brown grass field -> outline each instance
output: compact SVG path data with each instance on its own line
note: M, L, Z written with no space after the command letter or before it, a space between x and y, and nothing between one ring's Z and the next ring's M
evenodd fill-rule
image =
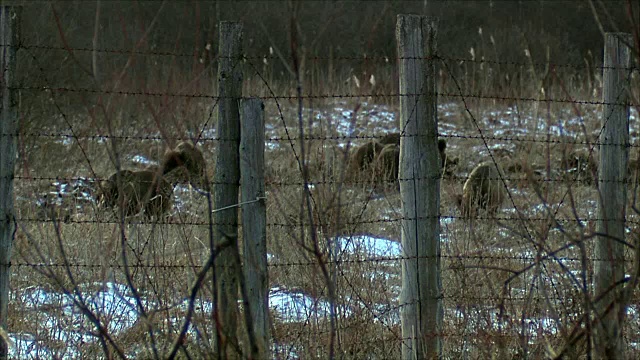
M111 175L117 168L140 169L157 163L166 149L181 140L196 140L205 157L209 179L213 179L218 139L215 75L203 64L186 71L165 58L147 75L128 69L110 74L94 93L75 83L51 90L25 89L15 182L16 237L12 266L8 329L14 358L106 358L105 349L128 358L162 358L171 348L186 314L190 287L209 254L209 220L206 194L183 183L175 188L169 216L152 223L140 215L124 220L95 202L98 181ZM585 294L592 291L595 225L599 200L595 182L598 154L595 144L601 130L601 76L588 69L564 69L564 73L546 77L544 64L496 64L473 61L455 61L443 56L438 82L438 134L447 141L447 157L440 187L442 282L444 293L444 357L448 359L543 358L564 346L585 312ZM347 159L355 147L400 129L395 61L382 60L364 65L336 58L329 69L309 60L301 69L301 98L291 77L276 71L280 59L264 54L244 62L244 96L261 96L265 101L266 141L267 238L273 359L327 358L330 333L336 332L335 355L341 359L399 359L402 345L399 296L401 289L401 198L395 186L376 186L367 178L355 180L347 170ZM495 217L481 212L473 223L464 220L457 200L467 177L477 163L493 159L503 166L508 195ZM210 274L198 292L194 316L180 358L212 358L216 330L212 318L213 298ZM623 335L628 359L640 357L639 299L636 295L628 311ZM631 243L638 237L638 214L632 210L638 183L632 168L628 193L627 232ZM630 108L630 159L638 159L638 109ZM308 166L312 203L311 216L305 211L302 166ZM336 295L331 298L322 267L329 269ZM36 72L52 72L46 61L39 61ZM585 342L578 341L574 356L584 356ZM239 329L241 347L247 342L246 329ZM329 319L334 311L336 322L332 330ZM30 51L22 56L40 59ZM637 95L637 76L631 89ZM299 139L301 125L307 138ZM306 158L299 158L304 145Z

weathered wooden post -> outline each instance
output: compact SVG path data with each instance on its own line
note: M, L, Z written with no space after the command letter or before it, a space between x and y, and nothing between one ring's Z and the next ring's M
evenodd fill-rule
M252 326L258 350L257 358L264 359L269 358L269 343L268 278L267 267L266 224L266 216L264 164L265 140L264 105L260 99L253 98L242 101L240 109L241 115L241 140L240 145L242 221L244 278L248 305L253 320L248 326Z
M0 6L0 48L2 52L0 63L1 75L0 80L2 95L2 105L0 119L0 326L6 333L7 327L9 292L10 265L14 233L15 229L13 202L13 186L16 144L18 125L17 102L17 91L14 90L15 86L16 53L19 42L20 8L12 6ZM8 358L8 345L3 335L0 339L0 359Z
M238 251L237 237L238 233L238 199L240 175L239 154L240 128L239 101L242 95L242 52L241 47L243 27L241 23L222 21L219 26L220 34L218 57L218 115L217 134L219 141L216 157L216 166L214 178L214 203L216 209L228 208L218 211L214 215L214 236L219 243L228 237L232 245L223 249L216 259L214 269L216 274L217 308L213 311L219 315L214 317L214 321L218 320L217 329L217 351L220 358L237 358L234 348L237 344L238 281L241 276L234 252Z
M402 291L400 296L402 331L402 359L432 359L441 357L441 341L443 310L440 264L439 219L441 161L438 149L436 81L436 19L413 15L398 15L396 30L397 51L399 59L400 125L404 132L401 140L399 177L403 211L402 244L404 259L402 265Z
M596 260L595 269L595 297L603 296L598 302L596 308L601 316L595 327L596 339L596 351L603 358L624 358L622 351L622 329L618 316L620 307L616 300L623 286L621 282L624 278L624 245L621 241L625 240L625 227L627 192L627 174L629 154L629 89L631 72L630 67L630 50L628 46L633 41L631 35L620 33L606 33L605 38L604 61L604 76L602 128L600 139L599 179L598 184L601 201L598 208L597 232L602 235L597 238L595 253Z

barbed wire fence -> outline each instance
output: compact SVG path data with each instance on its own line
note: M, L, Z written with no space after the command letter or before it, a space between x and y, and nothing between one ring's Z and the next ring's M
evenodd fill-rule
M591 329L597 327L601 315L595 311L600 295L593 290L596 264L612 258L596 253L597 223L606 220L596 212L600 199L597 149L612 142L602 139L598 121L605 106L632 106L631 120L638 119L637 100L594 101L601 86L591 76L601 70L625 70L637 77L637 66L596 66L546 63L526 64L442 56L409 60L438 62L438 137L448 141L441 177L381 179L380 174L357 176L350 167L351 157L359 148L382 140L388 133L398 133L403 142L420 135L403 133L396 110L398 98L424 96L430 93L406 93L377 83L382 76L397 79L396 60L385 57L300 57L293 89L276 81L267 69L279 57L244 55L231 63L245 73L243 97L257 97L265 103L265 190L269 341L252 350L254 324L238 322L236 336L230 335L220 312L246 314L251 298L231 294L243 307L220 308L211 270L216 256L229 244L209 242L213 225L209 192L180 184L173 190L173 206L167 216L151 221L142 216L118 217L96 201L100 185L117 169L156 166L164 151L181 141L193 141L205 153L209 175L221 141L240 141L217 133L219 96L213 84L192 86L207 77L210 65L199 66L183 84L169 79L164 91L143 82L143 89L134 89L135 79L123 76L106 85L55 84L48 75L53 71L38 52L60 51L74 58L76 53L99 53L125 57L193 57L165 51L58 47L4 42L3 49L13 47L20 58L35 62L38 74L32 83L4 85L3 90L21 94L17 102L20 130L2 136L18 143L14 181L13 256L3 267L10 270L11 280L4 339L10 341L9 355L16 358L147 357L213 357L226 345L229 357L306 358L310 357L399 358L403 349L431 337L440 338L443 357L501 358L576 355L591 351ZM401 302L402 268L410 260L435 261L432 256L408 256L400 245L403 223L431 218L421 213L403 216L398 183L440 180L439 231L442 320L438 333L408 336L401 330L401 312L421 302ZM496 214L480 212L471 225L461 208L462 188L476 164L488 159L501 165L505 173L485 181L502 181L509 195ZM625 246L626 284L634 284L638 215L635 211L636 179L606 180L633 188L632 204L624 222L628 240L614 239ZM351 74L334 90L320 81L324 74L316 62L373 62L383 70L365 67L363 74ZM625 306L623 340L626 356L638 356L637 296ZM630 141L612 144L632 150L638 147L635 128ZM210 187L238 184L208 175ZM559 70L590 71L590 75L563 77ZM593 83L585 89L574 86L587 77ZM519 80L499 76L499 72L519 74ZM247 240L241 235L226 234L242 244ZM35 108L27 99L47 99ZM575 99L574 88L587 99Z

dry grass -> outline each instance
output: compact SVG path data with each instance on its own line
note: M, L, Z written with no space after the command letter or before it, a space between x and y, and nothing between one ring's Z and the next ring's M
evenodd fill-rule
M597 193L588 181L591 174L578 166L563 165L572 154L591 150L580 142L594 142L599 130L599 106L581 106L579 115L571 104L523 101L519 98L539 97L541 85L548 97L592 97L597 85L581 86L580 77L569 74L549 85L531 70L481 67L473 63L443 70L441 76L442 96L439 110L440 134L448 140L448 157L456 162L441 183L441 239L445 319L444 323L445 355L450 358L488 358L543 357L548 349L560 347L584 310L581 272L592 278L591 260ZM175 206L164 223L149 224L135 218L121 226L119 219L78 194L96 190L91 180L78 185L75 195L64 193L62 205L52 206L53 211L38 205L42 192L54 196L50 178L107 177L115 170L112 142L93 135L123 135L117 142L121 168L139 168L135 155L156 160L177 137L198 137L198 130L205 130L200 145L208 161L210 180L214 168L216 110L214 100L185 97L151 98L114 97L104 112L87 105L61 115L57 107L45 103L40 113L54 115L48 133L68 133L70 124L80 139L23 136L15 193L18 224L9 326L14 334L31 334L56 357L100 357L102 347L51 329L73 329L84 335L97 330L87 319L73 324L69 312L79 311L68 300L81 300L74 290L77 286L85 294L96 294L110 283L122 286L121 300L130 301L126 311L139 311L126 279L125 268L131 273L130 278L144 305L146 318L136 314L136 324L113 325L114 342L130 357L152 357L152 340L161 354L169 349L186 312L185 300L192 282L208 254L208 210L204 196L184 188L175 189ZM333 72L308 64L304 70L303 92L305 96L350 94L350 98L310 98L303 100L302 121L308 139L300 141L297 99L266 99L267 133L267 229L270 287L301 301L299 309L271 308L276 357L325 358L331 329L327 305L333 300L336 310L337 354L342 358L399 358L401 342L398 298L401 282L401 253L379 254L366 245L356 246L364 235L400 242L402 228L400 195L395 191L375 189L367 183L354 183L344 168L349 151L369 139L399 129L395 97L375 95L395 94L393 64L386 63L356 74L349 67ZM504 165L510 197L496 219L480 219L473 227L461 220L456 200L466 177L476 164L492 157ZM193 357L209 357L215 335L210 313L212 292L209 284L200 291L187 347ZM290 79L274 72L268 64L249 64L244 94L264 97L297 95ZM303 178L300 169L300 145L305 146L310 174L311 216L304 206ZM119 308L95 310L103 324L124 320L116 315ZM474 98L464 108L459 93L511 98L506 100ZM166 84L159 80L146 86L184 90L190 82ZM189 90L214 96L213 85L200 82ZM61 97L64 103L102 104L100 97L78 100ZM632 316L628 334L629 343L637 341L637 319ZM332 300L322 269L329 269L336 293ZM498 70L519 76L518 80L492 77ZM637 236L636 214L629 216L630 235ZM539 263L540 256L574 243ZM57 295L31 298L35 290ZM355 244L349 252L335 244ZM465 92L453 84L451 70ZM584 238L584 255L576 244ZM486 142L479 138L477 126L482 129ZM573 93L561 90L560 82ZM259 69L261 77L250 75Z

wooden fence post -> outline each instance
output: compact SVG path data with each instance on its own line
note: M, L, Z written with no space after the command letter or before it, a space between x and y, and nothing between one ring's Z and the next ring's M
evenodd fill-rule
M399 59L400 123L403 134L401 138L399 178L403 212L402 233L402 245L404 257L402 265L402 289L400 297L402 330L402 359L432 359L441 357L442 342L441 338L443 313L439 233L439 205L441 162L438 148L436 82L436 62L434 58L436 50L436 19L413 15L398 15L396 30L397 52Z
M600 137L599 179L598 184L600 196L598 211L597 232L604 235L597 238L595 253L596 261L595 268L595 297L604 296L597 303L596 309L601 318L595 325L596 352L605 358L622 358L622 328L618 319L619 307L615 302L623 286L622 281L625 273L624 256L625 227L629 149L629 116L630 54L629 44L633 41L631 35L620 33L606 33L605 38L604 61L604 75L602 129ZM613 307L606 311L613 302Z
M18 128L17 99L17 91L13 90L15 86L16 53L19 42L20 8L11 6L0 6L0 42L2 53L0 61L0 68L2 72L0 79L2 95L2 106L0 118L0 326L6 335L7 327L9 293L10 265L13 242L15 231L13 199L13 186L17 132ZM8 358L8 345L3 335L0 339L0 359Z
M244 278L246 289L246 299L252 320L249 326L253 326L253 330L258 350L257 358L262 359L269 358L269 333L268 286L266 232L266 216L264 164L265 140L264 105L260 99L252 98L241 101L241 140L240 144L241 174L242 229L244 265Z
M239 153L240 129L239 101L242 95L242 39L243 27L241 23L222 21L219 26L220 34L218 57L218 115L217 134L219 141L216 157L216 165L214 179L214 203L216 209L228 208L214 213L214 236L220 243L228 238L232 242L231 246L223 249L216 259L214 269L216 276L217 308L213 311L219 315L213 319L218 321L216 343L219 358L238 358L234 349L238 344L237 334L238 290L238 282L241 275L239 264L236 264L238 245L237 241L238 231L238 197L240 176Z

